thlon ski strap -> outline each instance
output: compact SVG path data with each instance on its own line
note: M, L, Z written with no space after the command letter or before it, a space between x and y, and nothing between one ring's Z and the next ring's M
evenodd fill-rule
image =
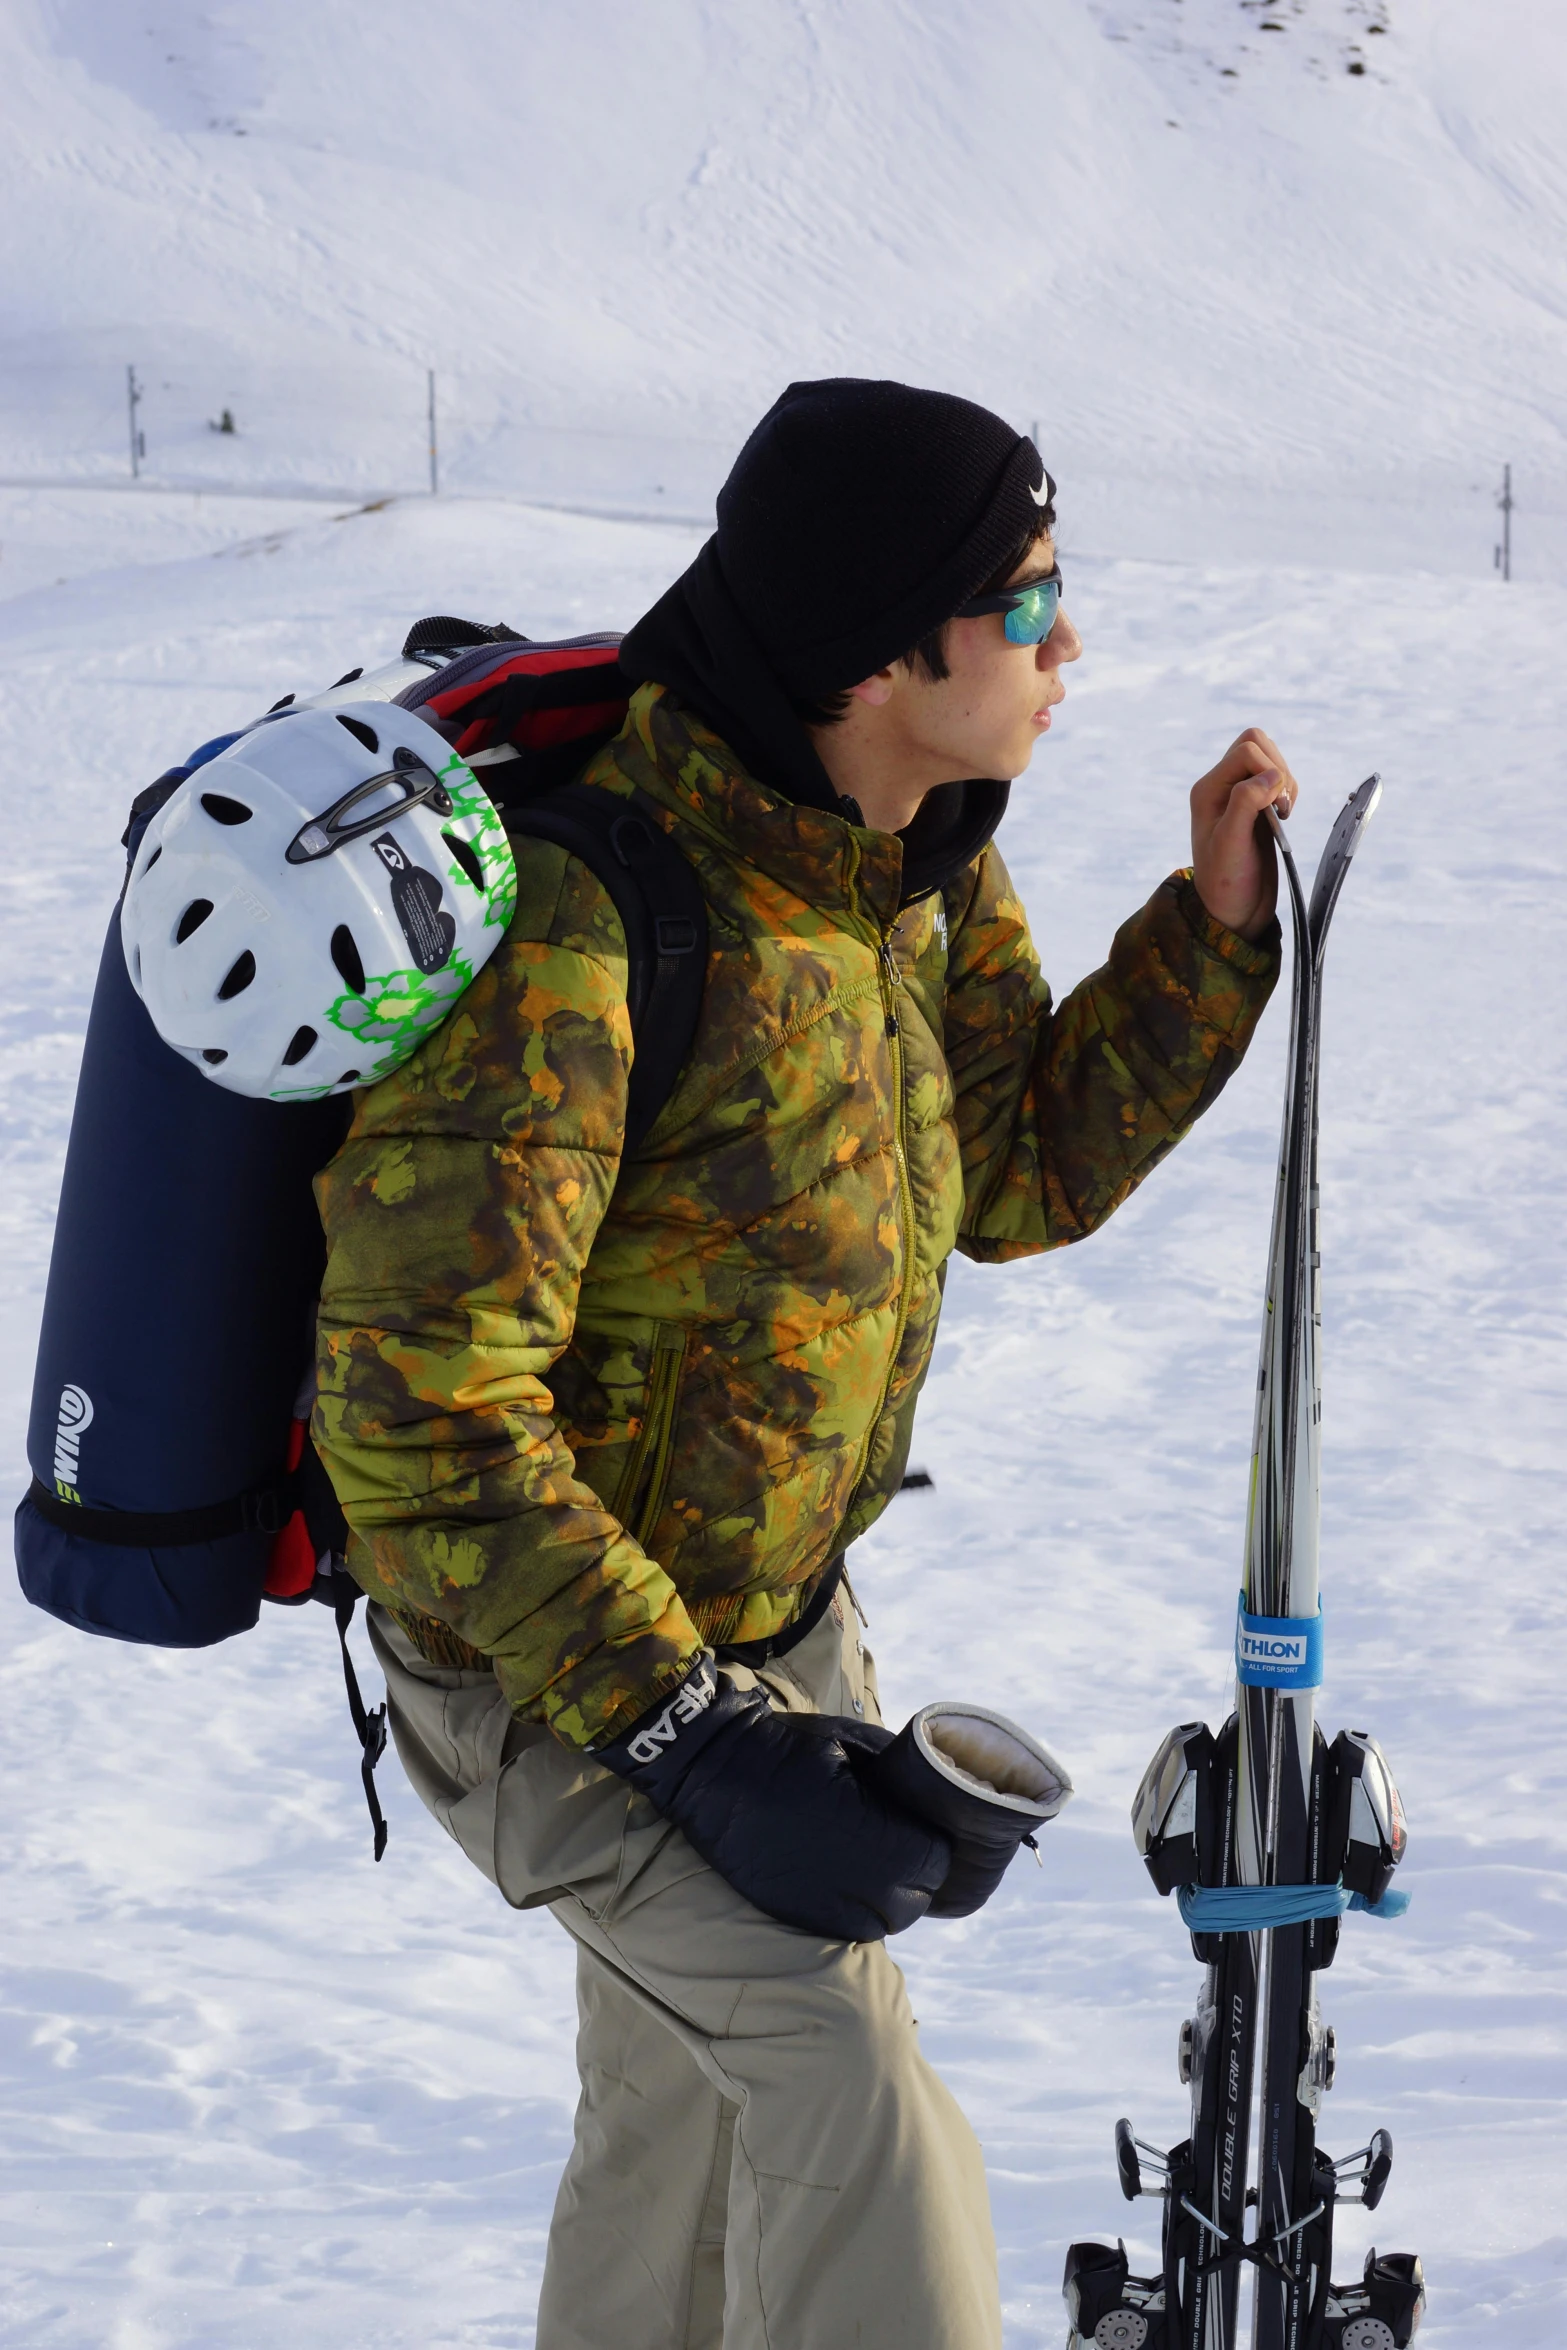
M1389 1889L1374 1903L1336 1883L1322 1885L1201 1887L1187 1884L1177 1888L1177 1903L1184 1922L1192 1932L1208 1934L1252 1933L1360 1912L1385 1920L1399 1916L1409 1907L1409 1891Z
M1303 1691L1321 1687L1323 1680L1323 1640L1320 1602L1316 1615L1308 1618L1251 1616L1246 1610L1244 1591L1240 1597L1236 1634L1236 1661L1238 1678L1243 1685L1283 1691Z

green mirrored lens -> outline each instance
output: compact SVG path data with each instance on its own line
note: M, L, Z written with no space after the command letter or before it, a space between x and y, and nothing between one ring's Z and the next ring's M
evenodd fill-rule
M1038 645L1048 637L1054 626L1061 600L1062 584L1058 578L1032 584L1020 592L1017 602L1005 617L1005 633L1008 641L1018 645Z

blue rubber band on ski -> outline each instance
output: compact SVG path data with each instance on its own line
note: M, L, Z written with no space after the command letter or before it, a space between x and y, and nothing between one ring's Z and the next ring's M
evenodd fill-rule
M1413 1898L1407 1890L1389 1888L1375 1903L1337 1883L1293 1886L1239 1885L1224 1887L1178 1886L1177 1904L1187 1929L1199 1933L1252 1933L1360 1912L1383 1920L1401 1916Z
M1238 1678L1244 1686L1287 1691L1302 1691L1320 1687L1323 1680L1323 1641L1321 1605L1314 1616L1307 1618L1254 1616L1247 1612L1244 1592L1240 1598L1236 1634L1236 1662Z

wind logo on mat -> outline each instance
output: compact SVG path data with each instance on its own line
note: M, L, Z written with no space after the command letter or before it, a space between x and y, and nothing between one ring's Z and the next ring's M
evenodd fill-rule
M91 1398L78 1386L67 1384L61 1392L55 1443L54 1468L56 1488L61 1499L80 1504L78 1488L80 1440L95 1416Z

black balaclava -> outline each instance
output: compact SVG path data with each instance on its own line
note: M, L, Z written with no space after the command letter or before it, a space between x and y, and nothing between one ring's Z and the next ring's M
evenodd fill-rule
M619 659L632 681L664 683L714 728L761 783L792 801L841 815L846 812L791 701L830 695L884 667L953 615L1024 538L1051 488L1033 444L997 416L959 397L888 382L849 378L791 385L747 440L717 500L718 528L690 568L626 636ZM934 790L905 834L905 899L922 895L984 847L1006 806L1008 783L978 779Z

